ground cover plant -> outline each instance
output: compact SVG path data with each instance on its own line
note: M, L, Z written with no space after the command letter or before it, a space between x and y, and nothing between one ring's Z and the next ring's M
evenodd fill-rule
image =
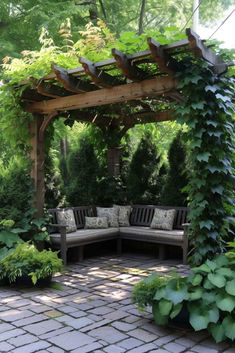
M32 285L36 285L39 280L45 279L52 276L53 274L62 270L62 260L58 258L57 253L49 250L38 251L34 245L27 242L19 244L9 253L0 260L0 280L7 281L11 283L19 282L19 279L26 277L30 279Z

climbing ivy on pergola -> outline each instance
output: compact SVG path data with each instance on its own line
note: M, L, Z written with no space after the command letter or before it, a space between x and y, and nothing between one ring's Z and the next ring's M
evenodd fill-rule
M228 65L205 44L191 29L186 29L187 38L167 45L161 45L152 38L148 38L148 50L128 55L116 49L112 50L113 58L94 63L85 58L80 58L81 67L69 70L52 63L52 72L38 80L30 80L31 88L24 82L25 88L20 98L25 110L33 114L34 118L30 124L31 142L31 159L33 163L32 176L35 182L36 194L36 205L39 215L43 214L44 198L44 147L45 133L48 126L56 117L64 117L65 121L78 121L93 124L102 130L108 146L108 168L111 175L119 175L119 146L121 139L128 130L137 124L141 124L179 119L190 127L189 135L192 151L192 176L189 188L191 215L191 248L198 250L192 252L193 263L201 263L206 257L223 250L223 238L227 233L229 228L228 215L231 216L233 171L232 164L233 145L232 100L233 92L231 91L232 79L226 79L223 75L227 70ZM221 157L219 162L215 159Z

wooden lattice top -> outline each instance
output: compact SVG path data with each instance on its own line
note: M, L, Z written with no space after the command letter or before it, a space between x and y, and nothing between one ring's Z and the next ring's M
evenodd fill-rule
M128 128L138 123L168 120L173 119L172 112L168 110L170 101L179 101L183 99L177 89L177 84L174 73L180 69L180 56L185 55L200 57L207 61L218 75L224 73L228 68L219 56L206 46L199 36L190 29L186 29L187 39L166 45L161 45L152 38L148 38L148 50L129 55L123 53L116 49L112 50L113 58L107 60L94 63L85 58L79 58L81 66L74 69L67 70L54 64L52 66L52 73L38 80L30 80L34 87L25 89L22 95L22 99L25 109L31 113L47 116L63 115L72 117L80 121L92 122L100 126L109 124L114 121L113 116L119 116L118 124L124 125ZM161 111L152 108L148 103L150 99L161 105ZM135 107L134 113L127 115L126 107ZM105 106L97 112L93 109L97 107ZM166 109L162 109L166 102ZM109 104L109 109L104 107Z

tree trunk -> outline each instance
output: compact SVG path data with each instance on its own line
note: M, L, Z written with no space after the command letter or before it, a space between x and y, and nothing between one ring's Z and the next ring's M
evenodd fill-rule
M118 177L120 174L120 162L121 148L119 147L109 147L107 153L107 158L108 172L110 176L114 177Z
M98 10L96 0L92 0L90 1L89 14L90 20L95 23L97 22L98 18Z
M145 13L145 10L146 0L142 0L141 3L141 7L139 19L138 33L139 35L143 33L143 21Z

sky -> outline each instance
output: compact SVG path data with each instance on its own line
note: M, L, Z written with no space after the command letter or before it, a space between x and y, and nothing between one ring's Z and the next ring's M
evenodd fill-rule
M235 11L234 11L227 21L223 24L221 28L213 35L212 39L218 39L219 41L223 41L225 42L223 46L224 48L235 49ZM234 10L235 10L235 6L231 6L225 13L222 18L219 19L217 23L213 27L209 28L209 29L199 25L199 28L198 33L202 39L208 39L212 34L219 26L228 15Z

